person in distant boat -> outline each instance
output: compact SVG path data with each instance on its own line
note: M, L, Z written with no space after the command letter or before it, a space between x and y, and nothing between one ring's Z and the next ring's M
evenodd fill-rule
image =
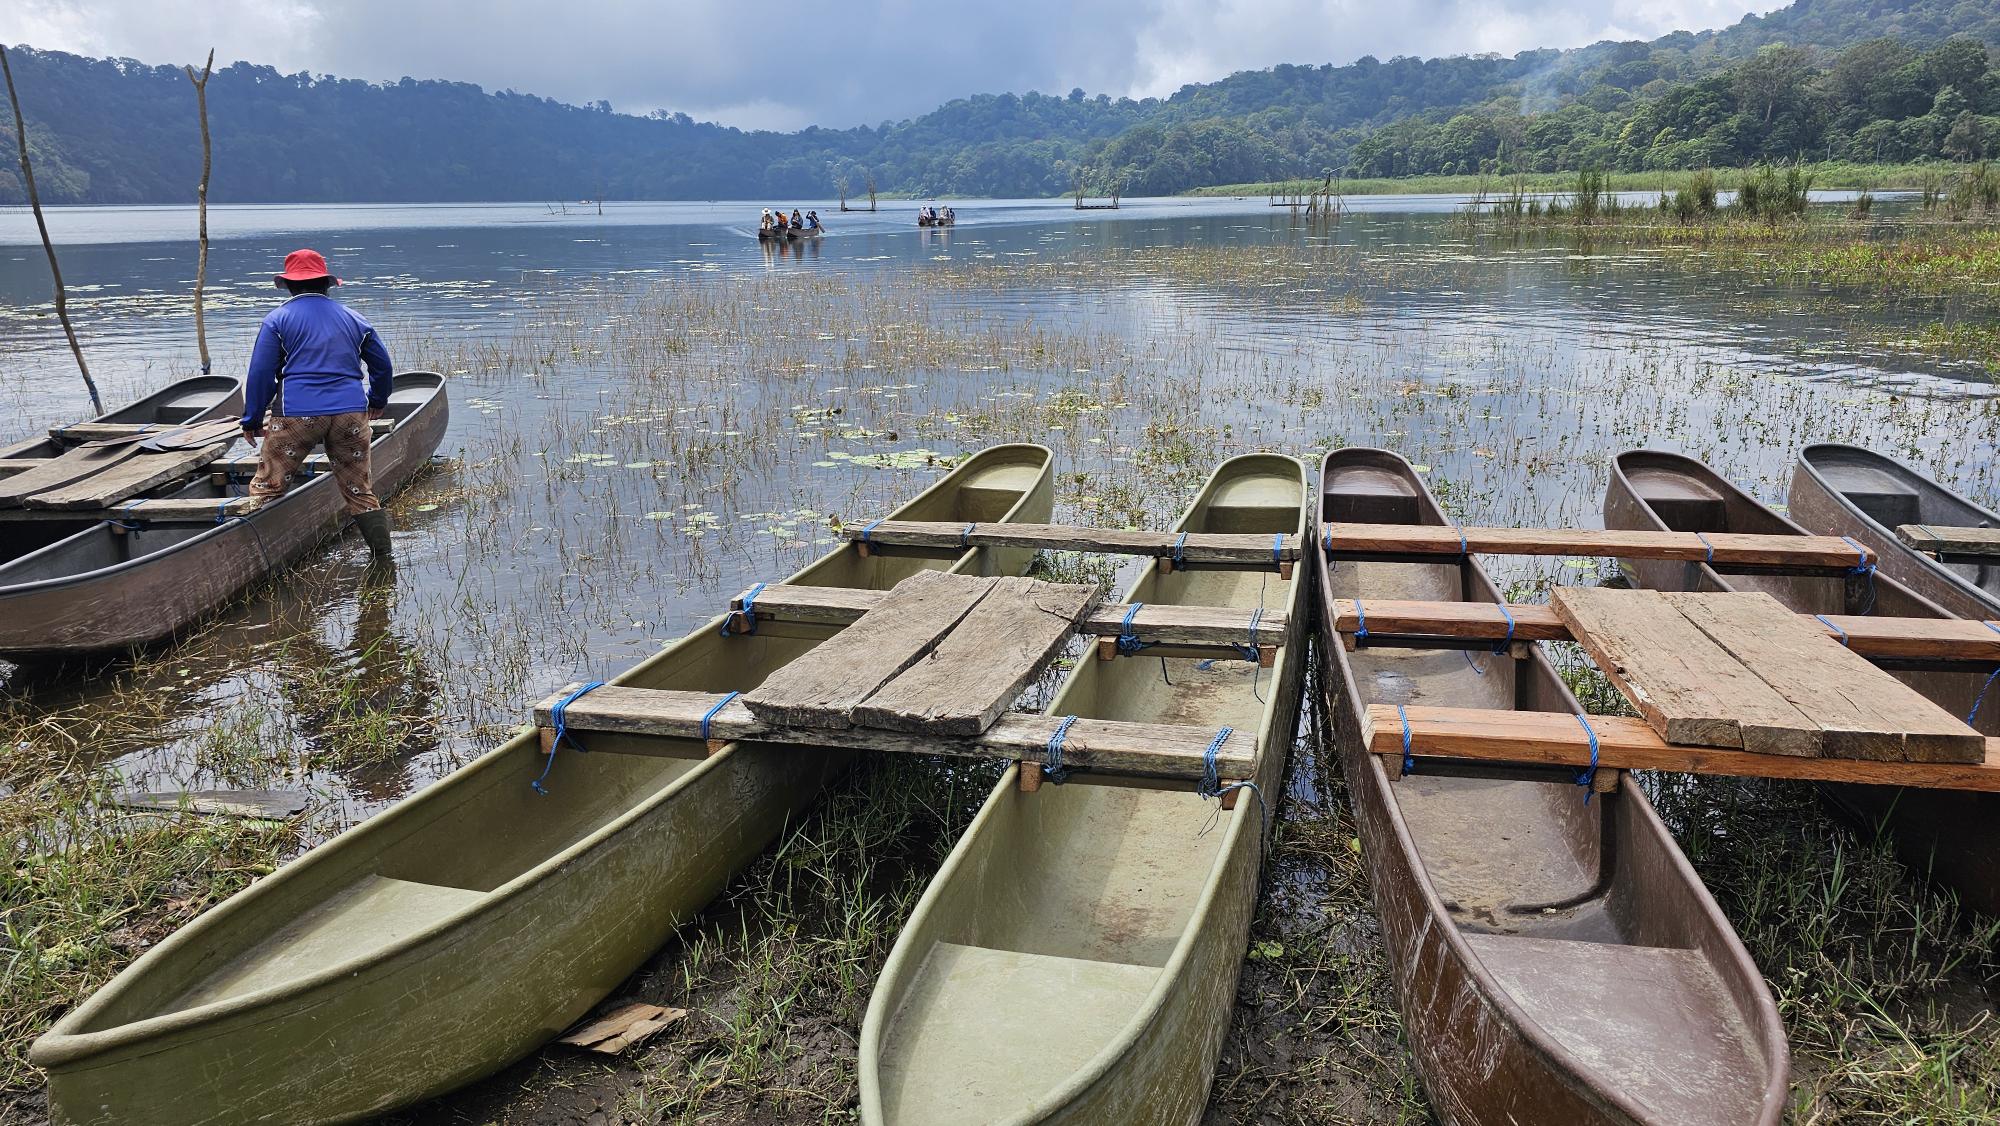
M760 231L769 231L772 229L773 217L771 209L767 207L763 209L760 221Z
M791 229L804 229L803 218L799 210L795 208L791 213L790 222Z
M815 210L809 210L806 213L807 230L818 231L821 227L821 222Z
M947 205L943 210L942 217L945 222L949 223L955 221L955 210Z
M390 525L370 482L371 422L383 416L391 393L393 362L378 334L366 320L329 296L330 287L339 284L319 252L303 248L286 256L284 271L273 278L291 296L263 319L250 359L241 428L252 447L263 437L258 469L248 489L258 508L283 494L316 446L323 446L346 508L378 561L391 558Z

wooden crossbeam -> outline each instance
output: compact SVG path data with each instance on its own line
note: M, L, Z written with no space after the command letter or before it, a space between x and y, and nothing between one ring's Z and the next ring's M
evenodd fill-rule
M657 753L675 757L711 753L736 740L836 748L1041 762L1062 717L1009 713L999 716L985 732L967 738L860 728L787 729L760 722L738 698L724 703L724 694L604 686L583 695L565 708L565 729L588 741L589 732L605 732L688 741L660 746ZM1183 725L1150 724L1080 718L1066 731L1062 752L1066 765L1141 777L1200 780L1204 772L1204 756L1217 731ZM1215 762L1220 779L1253 777L1258 749L1253 735L1237 730L1218 749ZM553 747L553 707L578 686L572 684L535 706L534 722L541 731L545 751ZM703 744L703 720L710 712L707 743Z
M1948 559L2000 563L2000 528L1927 525L1901 525L1896 530L1898 539L1917 550Z
M224 498L173 497L124 501L107 508L73 510L9 509L0 510L0 525L23 521L75 520L114 520L126 522L210 522L248 514L254 505L254 497L240 496Z
M2000 739L1988 738L1983 763L1892 762L1792 756L1668 744L1642 719L1590 715L1587 722L1598 739L1598 767L1967 790L2000 793ZM1441 758L1580 767L1590 763L1590 738L1575 716L1559 713L1411 706L1403 710L1408 719L1409 753L1416 758ZM1363 717L1363 736L1368 751L1383 756L1392 775L1399 773L1405 734L1403 719L1394 705L1373 704Z
M20 473L47 465L53 458L21 457L0 459L0 475L8 475Z
M50 436L72 443L122 437L138 434L166 434L186 429L209 426L217 419L199 423L181 423L175 424L151 423L147 424L86 422L51 428ZM370 428L378 434L393 429L395 419L385 418L370 421Z
M1433 638L1472 641L1498 641L1508 637L1507 614L1514 619L1514 641L1571 641L1569 629L1549 605L1509 603L1504 609L1493 603L1363 599L1358 609L1353 599L1335 600L1335 627L1351 649L1363 619L1372 638L1418 641ZM1875 660L1914 660L2000 662L2000 620L1990 624L1978 620L1845 615L1802 616L1857 654Z
M1257 615L1252 633L1253 609L1195 605L1143 604L1131 620L1131 631L1143 644L1228 651L1238 646L1282 647L1289 623L1285 613L1270 610ZM846 626L881 604L888 592L853 588L777 585L764 587L752 600L757 619ZM1113 640L1124 632L1129 604L1099 604L1076 624L1081 633ZM732 618L728 625L732 632L746 632L745 622ZM731 599L730 608L741 613L744 596Z
M1105 529L1065 525L1016 523L966 524L947 522L885 520L867 524L849 525L845 530L846 537L864 546L885 545L937 548L998 547L1146 556L1188 564L1275 567L1289 577L1292 563L1300 557L1297 536L1256 533L1178 533Z
M1839 571L1875 561L1874 554L1837 537L1679 532L1441 526L1339 522L1323 526L1321 547L1331 558L1346 559L1417 556L1456 556L1469 553L1512 555L1556 555L1709 562L1720 565L1804 568Z

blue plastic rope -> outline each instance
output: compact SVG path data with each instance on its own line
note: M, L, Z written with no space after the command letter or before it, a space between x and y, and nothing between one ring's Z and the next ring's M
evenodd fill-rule
M1231 644L1233 648L1246 660L1254 663L1260 661L1260 656L1257 645L1259 625L1263 611L1261 606L1254 610L1249 624L1248 637L1248 644L1243 645Z
M1973 726L1987 692L1991 687L1996 679L2000 679L2000 668L1996 668L1987 678L1973 704L1966 721L1967 726Z
M861 539L861 543L869 543L872 532L882 521L882 519L877 519L870 522L864 527Z
M1585 732L1589 740L1590 752L1590 764L1576 775L1576 784L1586 787L1585 804L1589 803L1591 792L1589 788L1594 781L1594 777L1598 767L1599 751L1599 739L1584 713L1576 712L1575 717Z
M1847 647L1851 644L1847 633L1833 622L1824 614L1815 614L1816 619L1828 628L1834 631L1843 645Z
M542 784L550 772L559 750L567 738L578 751L584 751L582 745L569 737L566 726L566 709L582 696L604 685L604 681L591 681L571 692L550 709L550 717L554 728L554 732L544 769L538 777L531 782L531 787L539 794L546 796L548 792Z
M1322 540L1322 551L1330 553L1332 549L1333 528L1330 524L1323 529Z
M226 523L230 518L227 509L231 499L225 499L219 503L216 512L215 523L220 524Z
M1715 560L1715 549L1704 533L1697 531L1694 533L1706 549L1706 556L1705 563L1712 566Z
M705 742L710 739L712 719L720 710L740 695L740 691L730 691L707 710L700 720L700 736Z
M1061 784L1067 777L1069 770L1063 764L1063 746L1068 730L1079 719L1077 715L1071 714L1062 719L1046 744L1046 755L1043 767L1044 778L1052 783Z
M1233 728L1229 726L1222 726L1208 745L1204 752L1204 775L1197 792L1204 797L1219 796L1221 789L1218 774L1217 757L1221 748L1233 732Z
M1358 619L1356 632L1355 636L1359 639L1366 639L1369 635L1362 600L1357 597L1354 601Z
M1841 539L1856 550L1859 557L1857 564L1849 570L1849 575L1866 578L1868 595L1865 607L1860 611L1865 614L1872 611L1876 597L1874 582L1875 566L1867 562L1867 550L1850 536L1842 536Z
M1183 551L1188 534L1185 530L1178 536L1172 551L1171 560L1175 567L1183 566Z
M720 632L721 636L728 637L732 632L731 626L740 619L743 624L743 635L750 635L756 632L755 600L767 585L764 581L755 584L740 597L740 609L730 611L725 617Z
M1414 773L1415 763L1411 748L1412 744L1412 734L1405 707L1397 704L1397 710L1402 726L1402 743L1403 755L1402 770L1405 775Z
M1462 526L1457 521L1453 521L1453 529L1459 534L1461 548L1460 553L1463 556L1470 554L1467 539Z
M1272 554L1274 566L1282 566L1281 553L1282 545L1284 537L1282 533L1274 535L1272 550Z
M1152 644L1140 640L1133 628L1133 622L1137 613L1145 604L1141 602L1134 602L1128 608L1121 621L1120 632L1116 639L1116 647L1119 652L1130 655L1138 653Z
M1993 621L1984 621L1981 623L1997 633L2000 633L2000 624Z
M1506 652L1513 639L1517 627L1516 622L1505 603L1496 603L1496 608L1500 610L1507 623L1507 631L1505 636L1494 644L1490 654L1497 656ZM1474 661L1469 650L1463 650L1463 655L1467 663L1478 675L1483 676L1486 669L1479 663Z
M976 522L969 522L962 531L959 538L961 549L969 548L969 538L976 527Z

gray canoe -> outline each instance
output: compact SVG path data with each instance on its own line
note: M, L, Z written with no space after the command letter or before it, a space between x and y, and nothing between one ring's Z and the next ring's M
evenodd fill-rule
M1018 767L1008 768L916 907L883 968L863 1025L859 1063L862 1121L897 1126L958 1126L965 1123L1192 1124L1201 1116L1231 1013L1257 890L1265 835L1294 737L1303 658L1306 572L1282 581L1275 572L1148 569L1124 595L1130 602L1267 607L1288 613L1289 632L1274 668L1143 654L1107 662L1088 657L1071 671L1047 713L1256 731L1263 752L1255 780L1264 798L1243 790L1232 812L1188 791L1100 784L1083 775L1029 794L1018 792ZM1175 530L1309 534L1304 469L1288 456L1251 455L1228 460L1212 476Z
M319 1123L357 1120L444 1093L520 1058L583 1016L711 900L852 757L777 744L733 744L705 760L690 746L664 758L660 739L595 735L588 754L561 752L540 795L529 786L547 762L530 730L226 900L151 950L62 1019L32 1047L31 1061L48 1072L51 1115L61 1123ZM720 617L613 680L632 687L712 691L745 690L828 636L830 627L767 622L753 636L719 636ZM891 516L917 520L1046 522L1053 502L1048 449L1014 444L978 453ZM865 558L849 543L786 581L884 590L923 567L987 574L1025 569L1027 551L904 550Z
M1802 450L1788 493L1788 514L1807 530L1824 535L1849 536L1877 552L1880 570L1958 616L1981 619L2000 618L2000 560L1981 563L1944 563L1910 547L1897 537L1895 529L1903 525L1980 528L2000 528L2000 516L1897 460L1864 448L1839 444L1815 444Z
M123 406L95 417L87 422L150 426L163 429L241 414L243 404L240 382L233 377L209 375L179 380ZM56 437L64 428L55 426L52 433L34 436L0 447L0 459L41 458L54 456L75 445L76 441Z
M1905 862L1957 893L1964 902L1990 914L2000 914L2000 796L1960 791L1825 783L1819 789L1834 805L1869 826L1887 825ZM1745 493L1699 460L1666 451L1636 450L1614 457L1604 508L1605 526L1616 529L1808 535L1807 529ZM1624 571L1642 585L1661 590L1762 590L1797 613L1952 618L1948 609L1887 574L1834 576L1722 573L1702 562L1623 561ZM1951 670L1905 670L1892 673L1954 716L1969 716L1987 681L1986 668ZM1978 711L1975 727L1987 736L2000 735L2000 688Z
M1581 707L1537 645L1521 655L1375 645L1348 652L1331 626L1335 599L1500 602L1502 596L1474 557L1447 563L1337 562L1320 568L1320 679L1345 773L1410 1047L1434 1109L1444 1122L1501 1126L1772 1124L1783 1118L1788 1088L1788 1046L1772 997L1752 960L1637 785L1589 799L1570 769L1429 763L1399 780L1362 742L1362 717L1371 703L1579 713ZM1408 462L1390 451L1350 448L1328 454L1321 478L1321 520L1439 526L1451 523Z

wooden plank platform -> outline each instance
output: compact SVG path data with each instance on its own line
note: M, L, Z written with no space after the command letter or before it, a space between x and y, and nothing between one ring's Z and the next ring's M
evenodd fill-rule
M1914 549L1944 558L2000 561L2000 528L1942 526L1938 525L1901 525L1896 530L1897 538Z
M1674 593L1665 595L1666 602L1801 712L1818 728L1824 756L1919 762L1980 762L1985 756L1985 739L1959 719L1811 626L1764 593ZM1614 596L1644 593L1614 590Z
M1012 576L996 580L975 606L921 659L872 694L850 713L855 724L898 731L968 736L984 731L1053 660L1074 632L1076 620L1100 595L1097 585L1056 584Z
M999 547L1147 556L1170 560L1178 552L1182 562L1190 564L1282 567L1300 558L1297 536L1254 533L1180 533L1114 530L1064 525L1015 523L967 524L944 522L885 520L869 524L849 525L844 531L848 539L865 544L936 548Z
M142 449L98 472L60 487L39 491L25 497L22 502L26 507L48 509L101 509L192 473L221 455L229 442L225 441L188 450L153 452Z
M40 464L0 480L0 507L19 507L28 496L59 488L108 470L139 452L137 446L70 450L54 458L42 459Z
M197 423L113 423L85 422L50 428L50 436L60 441L75 443L139 435L145 438L200 427L208 427L218 423L235 421L226 417ZM370 421L371 430L378 435L393 428L395 419L385 418Z
M659 745L659 754L703 754L702 718L715 709L708 726L709 750L735 740L1039 762L1062 717L1013 713L1001 714L983 734L967 737L904 733L868 728L788 728L762 722L739 698L721 705L723 694L604 686L579 697L565 709L565 727L587 742L591 731L666 737L686 742ZM1081 718L1064 735L1065 764L1142 777L1196 780L1204 775L1204 755L1217 731L1181 725L1144 724ZM1216 753L1218 775L1224 779L1251 777L1258 751L1253 734L1233 732ZM550 709L578 686L571 685L539 704L533 714L547 747L553 735Z
M1369 599L1357 607L1353 599L1336 601L1335 627L1351 649L1364 619L1372 639L1420 643L1428 639L1495 642L1509 638L1508 616L1513 619L1513 641L1571 641L1569 628L1549 605L1510 602L1504 609L1491 603ZM1992 627L1978 620L1835 615L1801 616L1800 621L1820 629L1855 653L1872 659L2000 662L2000 621Z
M987 595L997 581L925 569L899 583L872 612L773 673L763 684L743 697L745 705L761 722L780 727L842 728L851 725L851 713L872 694L921 659Z
M1604 674L1669 743L1736 748L1763 753L1814 755L1821 753L1821 729L1803 710L1735 657L1658 591L1565 586L1553 592L1552 607Z
M1238 646L1280 646L1286 636L1288 617L1280 611L1255 614L1249 608L1142 604L1130 623L1133 634L1146 644L1227 652ZM766 586L752 601L757 619L846 626L880 604L887 592L862 589L795 585ZM1081 632L1103 638L1115 638L1124 632L1129 603L1101 604L1084 614L1074 627ZM743 609L740 595L731 601L732 610ZM2000 634L1993 634L1996 652L2000 654Z
M106 508L74 510L58 509L0 509L0 524L40 521L113 520L131 523L186 523L217 522L221 519L247 515L254 506L254 497L233 496L225 498L172 497L128 500Z
M1323 527L1321 548L1333 559L1357 559L1476 554L1555 555L1698 561L1727 566L1784 567L1842 572L1875 560L1873 554L1837 537L1711 533L1704 537L1695 533L1574 529L1467 527L1330 522Z
M1588 723L1597 736L1599 769L1632 769L2000 792L2000 739L1986 739L1983 760L1971 763L1885 762L1832 758L1811 758L1668 744L1642 719L1590 715ZM1573 714L1411 706L1407 708L1411 756L1582 767L1590 763L1590 738ZM1370 704L1362 722L1367 751L1383 756L1392 776L1399 774L1405 728L1395 705Z

